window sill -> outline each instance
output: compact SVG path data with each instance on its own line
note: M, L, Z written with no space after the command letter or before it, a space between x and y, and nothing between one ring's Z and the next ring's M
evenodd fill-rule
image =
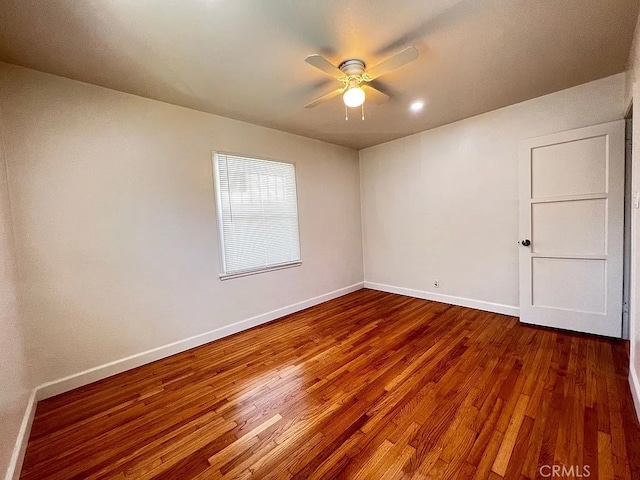
M285 269L301 266L303 262L299 261L287 263L264 268L228 274L220 274L219 277L221 281L252 275L268 272Z

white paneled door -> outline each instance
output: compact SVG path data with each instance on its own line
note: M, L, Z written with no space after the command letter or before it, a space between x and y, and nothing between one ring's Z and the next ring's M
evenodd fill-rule
M555 134L524 141L520 156L520 239L519 243L520 287L520 320L526 323L620 338L622 331L623 227L624 177L624 120L604 124Z

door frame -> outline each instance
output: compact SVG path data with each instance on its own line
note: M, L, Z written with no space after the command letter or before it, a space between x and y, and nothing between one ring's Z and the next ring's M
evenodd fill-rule
M632 178L633 163L632 160L633 136L633 124L632 107L631 105L625 117L625 171L624 204L624 229L623 252L623 306L622 329L622 338L626 340L630 339L630 327L632 296L631 283L632 285L632 256L633 240L632 229L633 207Z

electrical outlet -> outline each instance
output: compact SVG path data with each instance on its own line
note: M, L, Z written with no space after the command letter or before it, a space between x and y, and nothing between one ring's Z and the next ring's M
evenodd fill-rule
M435 279L437 280L434 280L434 286L435 288L439 288L439 280Z

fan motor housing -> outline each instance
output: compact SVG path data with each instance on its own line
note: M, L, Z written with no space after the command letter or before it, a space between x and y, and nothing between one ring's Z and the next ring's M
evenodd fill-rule
M356 59L350 59L341 63L338 68L348 76L360 76L364 73L365 69L365 64L362 60Z

